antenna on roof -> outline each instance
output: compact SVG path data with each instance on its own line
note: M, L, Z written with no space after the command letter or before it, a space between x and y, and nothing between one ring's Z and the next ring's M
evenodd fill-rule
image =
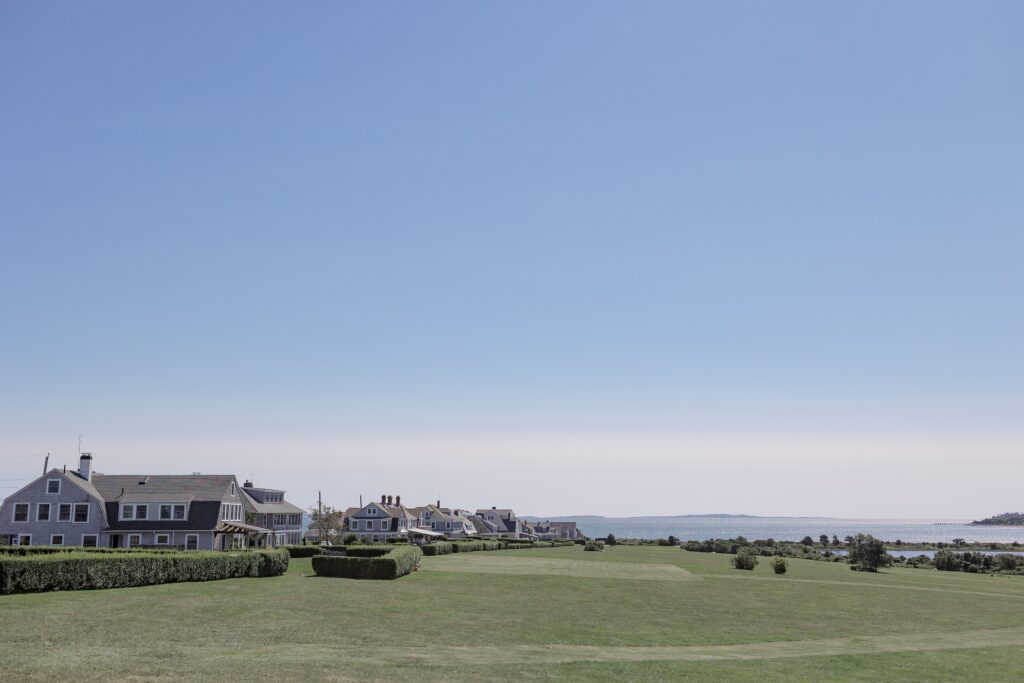
M82 436L80 433L78 436L78 454L80 458L82 451Z
M44 462L43 474L45 474L48 470L48 463L50 455L50 453L47 453Z

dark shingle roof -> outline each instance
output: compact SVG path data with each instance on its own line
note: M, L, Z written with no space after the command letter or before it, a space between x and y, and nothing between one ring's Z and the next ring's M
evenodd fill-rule
M106 501L118 500L122 494L168 494L178 496L189 495L191 500L212 500L219 501L228 493L231 483L236 481L234 475L108 475L97 473L92 475L92 483Z

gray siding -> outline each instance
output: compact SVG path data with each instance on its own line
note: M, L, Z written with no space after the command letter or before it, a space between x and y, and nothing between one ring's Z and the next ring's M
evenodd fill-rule
M104 527L101 503L70 480L70 476L58 470L52 470L10 497L0 507L0 536L12 536L31 535L31 545L49 545L52 535L63 535L63 546L81 546L83 535L100 535ZM15 506L20 503L29 503L29 522L13 522ZM89 504L88 522L74 522L74 504ZM71 521L59 521L60 504L71 504ZM37 521L40 504L50 504L49 521ZM47 482L51 479L61 480L59 494L47 494ZM97 538L98 544L103 543Z

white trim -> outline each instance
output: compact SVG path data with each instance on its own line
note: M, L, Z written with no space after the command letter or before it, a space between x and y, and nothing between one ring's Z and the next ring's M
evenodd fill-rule
M187 504L181 503L159 503L157 507L158 520L165 521L185 521L187 518ZM183 516L179 518L175 516L175 510L177 507L181 507L183 511ZM170 517L164 517L163 515L163 507L170 507Z
M31 546L32 534L17 534L18 542L19 547L23 545L26 546ZM27 538L28 542L23 544L21 541L22 538Z
M51 522L51 517L52 507L50 503L36 503L36 522ZM40 519L41 510L45 505L47 512L47 519Z
M51 534L50 539L50 546L63 546L64 542L65 534ZM60 538L60 543L55 543L54 540L56 538Z
M81 541L81 547L99 547L99 534L83 534ZM93 546L85 546L85 539L90 537L96 540Z
M189 551L189 538L195 538L195 550L198 550L198 544L199 534L186 534L185 541L185 549Z
M149 521L149 517L148 512L149 504L127 503L123 503L119 505L118 516L119 521ZM140 507L146 510L145 516L141 517L138 514ZM125 510L130 508L132 511L132 516L125 516Z
M46 484L45 495L58 495L61 493L62 483L61 485L62 479L58 478L50 478L46 480ZM50 491L50 482L58 482L57 491Z
M89 523L91 505L88 503L74 503L72 509L72 523ZM86 518L80 521L76 519L79 506L85 506L86 510Z
M12 504L12 523L29 523L31 520L31 503L16 503L18 502ZM18 507L22 505L26 507L25 520L20 520L16 519Z
M170 545L172 538L172 534L167 532L159 532L154 534L154 545ZM167 539L162 542L160 540L161 537L165 537Z
M58 511L58 522L71 522L73 518L73 504L69 503L57 503ZM68 509L68 514L66 519L61 518L61 509L66 505Z
M137 546L142 545L142 534L136 533L130 533L125 535L126 537L125 547L129 548ZM132 541L133 538L138 539L134 544Z

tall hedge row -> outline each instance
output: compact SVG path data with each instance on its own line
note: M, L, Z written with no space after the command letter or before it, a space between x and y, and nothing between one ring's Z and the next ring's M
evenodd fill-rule
M9 556L33 556L59 554L76 553L114 554L163 553L177 553L183 551L175 549L117 548L101 547L55 546L19 546L0 545L0 557Z
M376 557L365 557L330 555L321 555L312 557L312 565L315 572L320 576L345 578L391 580L409 574L418 563L423 554L419 547L414 545L397 546L385 555Z
M444 541L437 541L420 547L424 555L429 556L433 556L449 554L453 552L453 543Z
M320 554L320 546L314 545L289 545L280 547L286 550L291 558L295 558L312 557Z
M117 554L88 552L47 554L32 556L0 556L0 594L33 592L127 587L179 582L216 580L229 578L278 576L287 571L289 556L285 550L268 551L151 553L142 552Z

